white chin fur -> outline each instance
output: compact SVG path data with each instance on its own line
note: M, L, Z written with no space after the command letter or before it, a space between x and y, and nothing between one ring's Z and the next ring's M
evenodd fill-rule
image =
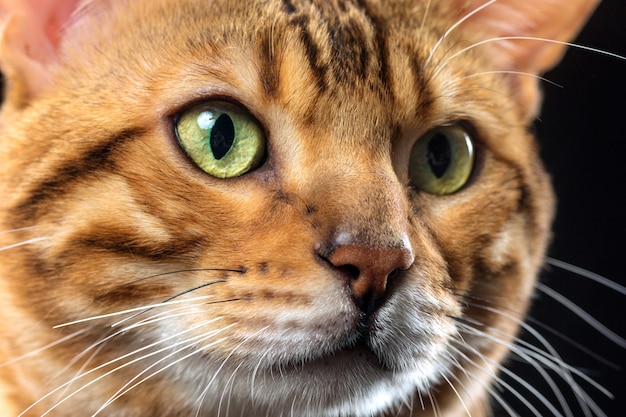
M274 365L271 346L266 346L265 355L217 361L211 364L195 362L187 371L192 373L187 380L192 381L208 381L203 385L196 385L194 395L189 398L202 399L203 411L214 409L216 404L221 404L222 411L228 403L229 415L328 417L370 417L399 406L405 403L410 404L417 391L428 392L430 387L446 373L450 367L446 346L455 326L445 318L425 320L420 308L410 311L398 307L405 305L418 306L419 301L404 299L407 293L401 292L397 298L398 304L391 303L381 311L376 320L376 329L369 342L372 350L364 348L343 349L331 355L324 355L299 364ZM295 352L296 357L302 357L302 352Z
M202 411L215 410L217 415L216 405L224 412L227 407L230 415L270 416L333 417L369 417L411 401L418 389L425 390L436 376L445 371L445 360L434 362L430 360L416 361L413 370L395 371L383 370L371 353L355 351L342 352L332 357L321 359L299 366L292 366L279 370L260 370L254 375L254 371L245 371L252 365L236 366L224 366L216 374L211 371L215 368L205 364L202 379L211 381L202 386L196 386L192 398L198 399L202 397ZM201 372L202 367L194 366L189 372Z

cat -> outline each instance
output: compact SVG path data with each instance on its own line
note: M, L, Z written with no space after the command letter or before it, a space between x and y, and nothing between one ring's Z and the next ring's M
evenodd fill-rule
M7 81L0 119L0 364L0 408L6 416L384 416L489 416L492 402L516 416L498 390L509 351L534 364L558 370L576 393L580 376L544 347L550 357L516 343L544 259L554 212L553 192L530 128L540 109L539 75L554 66L595 7L596 1L490 0L395 1L318 0L227 1L185 0L35 1L1 2L0 68ZM571 406L556 402L554 416ZM581 409L596 411L582 400Z

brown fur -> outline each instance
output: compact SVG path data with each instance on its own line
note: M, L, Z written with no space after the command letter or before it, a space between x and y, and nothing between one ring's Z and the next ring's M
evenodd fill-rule
M59 416L91 415L129 381L137 381L196 349L200 352L165 369L112 403L103 413L111 416L194 415L205 387L210 387L200 412L208 416L225 415L227 401L231 415L286 415L293 405L297 415L372 415L386 410L356 411L368 398L355 394L420 364L424 377L404 394L391 398L387 411L410 415L401 402L415 402L413 416L432 416L431 395L441 416L488 415L488 386L519 327L514 319L477 306L506 307L507 313L523 319L546 246L552 214L552 195L529 129L539 98L534 77L497 73L516 69L536 74L554 64L563 47L538 41L507 49L495 41L445 61L479 39L500 35L486 23L503 12L475 16L449 35L428 57L448 28L477 4L470 2L280 1L256 2L148 0L99 2L87 6L54 38L44 58L15 40L24 35L17 26L5 25L0 65L7 78L7 94L0 121L0 311L0 375L4 390L0 402L8 417L45 398L25 415L39 416L76 388L86 387L51 412ZM172 121L183 108L214 97L240 102L265 127L269 142L267 159L259 169L234 179L213 179L194 166L177 146ZM434 197L409 185L408 154L415 141L431 128L460 121L469 126L480 152L471 181L456 194ZM350 245L374 251L401 250L411 254L412 263L392 277L384 276L385 296L370 322L371 344L367 352L350 349L363 317L351 299L351 291L360 291L346 270L331 265L339 247ZM185 337L207 337L141 375L161 354L133 363L105 377L106 372L131 359L161 349L160 344L114 364L97 366L181 332L171 345ZM179 294L180 304L148 310L117 327L110 326L132 313L56 328L58 324L160 303ZM92 344L130 324L170 310L175 316L127 331L92 349ZM458 323L479 323L503 344L464 332ZM58 395L44 396L73 377L91 369L97 369ZM579 25L568 21L562 35L571 38ZM542 35L530 24L520 36ZM31 352L65 338L69 339L30 356ZM531 49L537 62L523 66ZM505 0L498 7L515 7Z

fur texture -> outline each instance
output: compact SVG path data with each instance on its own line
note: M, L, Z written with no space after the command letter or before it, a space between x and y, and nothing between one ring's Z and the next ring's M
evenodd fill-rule
M564 50L562 43L527 39L534 36L566 41L574 35L595 2L535 1L531 7L504 0L492 4L470 1L266 1L119 0L65 5L43 12L35 2L4 2L0 66L7 79L6 100L0 116L0 306L0 369L5 415L107 415L381 416L390 413L409 416L488 416L492 383L524 317L548 240L553 210L552 192L529 130L539 104L536 75L554 65ZM217 179L199 170L180 147L174 130L180 114L197 104L216 100L234 103L260 122L267 138L266 157L259 168L237 178ZM472 137L477 152L472 173L463 188L449 195L432 195L414 186L409 157L416 143L435 128L455 125Z

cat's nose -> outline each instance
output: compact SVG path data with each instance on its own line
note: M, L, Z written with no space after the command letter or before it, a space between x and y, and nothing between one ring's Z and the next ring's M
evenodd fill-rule
M354 244L346 244L337 247L327 259L339 272L347 278L356 305L365 313L369 315L378 308L385 295L390 277L399 271L409 269L415 259L412 250L404 245L390 248L372 248L364 245Z

